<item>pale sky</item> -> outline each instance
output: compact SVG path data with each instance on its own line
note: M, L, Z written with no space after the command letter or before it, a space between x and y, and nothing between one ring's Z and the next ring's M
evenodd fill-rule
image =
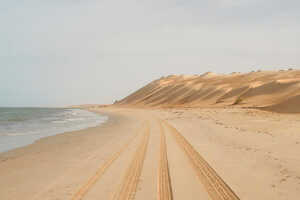
M0 0L0 106L61 106L74 104L95 103L112 103L115 99L120 99L155 79L172 74L199 74L209 71L217 73L246 72L259 69L268 70L274 70L290 68L300 68L300 0L153 0L149 1L119 0L53 0L49 1L31 0Z

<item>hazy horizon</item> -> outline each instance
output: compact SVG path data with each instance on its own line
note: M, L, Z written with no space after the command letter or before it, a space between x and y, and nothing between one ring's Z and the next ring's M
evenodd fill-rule
M277 0L242 0L238 1L228 0L193 0L189 1L167 0L146 2L128 1L61 1L41 2L34 0L23 2L13 0L0 3L0 20L1 24L0 41L0 65L1 69L0 78L0 107L7 106L36 106L45 107L95 103L106 104L122 98L139 88L155 79L172 74L200 74L210 71L217 73L248 72L255 70L276 70L292 68L299 69L300 35L300 2L292 0L283 1Z

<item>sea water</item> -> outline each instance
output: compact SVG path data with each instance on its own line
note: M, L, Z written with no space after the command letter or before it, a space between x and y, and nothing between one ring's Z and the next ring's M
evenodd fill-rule
M78 130L96 126L106 121L107 117L84 110L79 109L59 108L0 108L0 152L4 152L33 143L35 141L41 138L58 134L70 131Z

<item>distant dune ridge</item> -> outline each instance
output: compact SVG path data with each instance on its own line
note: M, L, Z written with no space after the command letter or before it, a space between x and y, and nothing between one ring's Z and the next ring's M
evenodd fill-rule
M117 105L135 106L144 107L220 107L229 106L258 108L271 111L287 113L300 113L300 70L282 70L278 71L261 71L246 73L217 74L209 72L201 75L171 75L167 77L163 77L154 81L125 98L115 103Z

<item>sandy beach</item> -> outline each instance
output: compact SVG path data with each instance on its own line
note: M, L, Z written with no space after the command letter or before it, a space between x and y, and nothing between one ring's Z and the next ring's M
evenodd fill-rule
M172 0L137 1L78 0L50 1L26 0L2 0L0 8L1 33L0 38L0 200L300 200L300 0L214 0L186 1Z
M265 199L297 199L300 194L300 161L298 156L300 149L300 137L297 131L300 129L299 114L279 114L251 109L229 108L185 109L137 109L112 106L105 108L93 108L94 111L110 116L108 122L98 127L57 135L42 139L31 145L8 152L0 154L0 198L6 200L27 199L64 200L84 199L88 200L97 199L146 199Z

